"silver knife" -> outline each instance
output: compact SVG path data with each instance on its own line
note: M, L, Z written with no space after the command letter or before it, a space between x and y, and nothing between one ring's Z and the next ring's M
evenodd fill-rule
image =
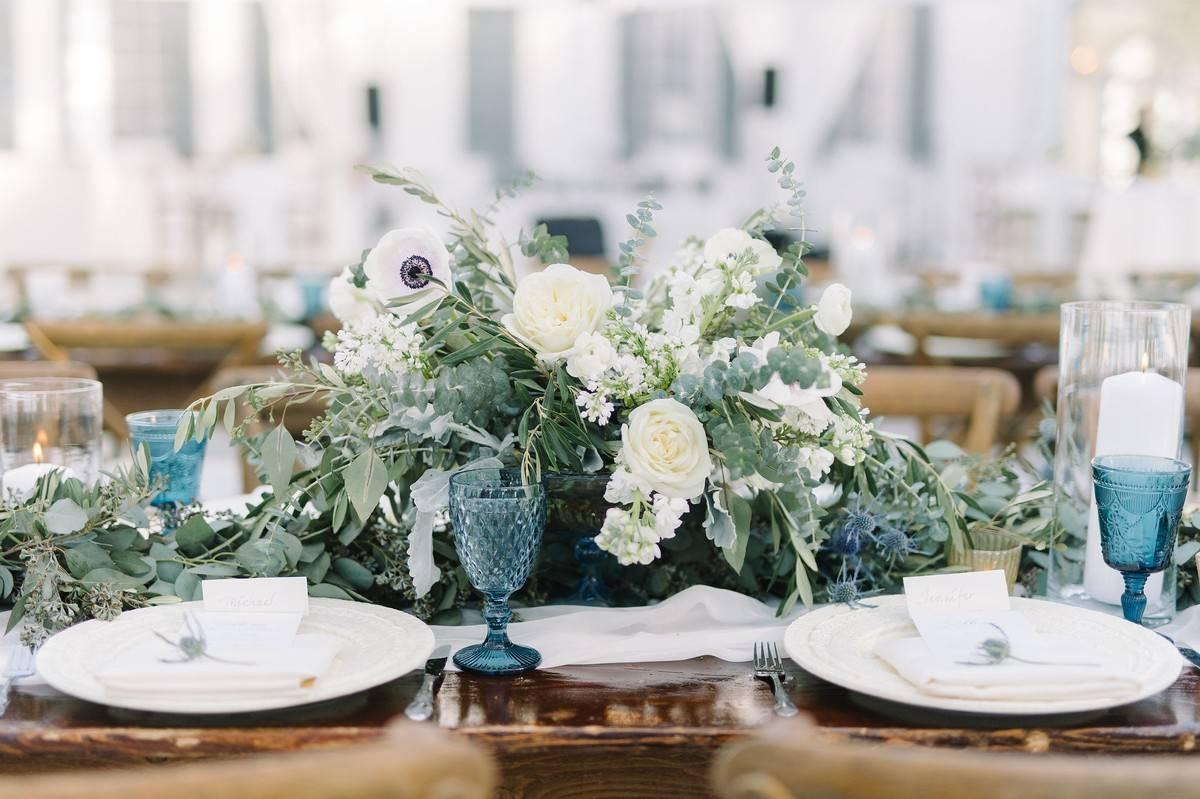
M427 662L425 668L425 674L419 690L405 710L405 716L411 720L418 721L424 721L432 718L435 687L444 670L450 650L449 645L444 645L437 648Z

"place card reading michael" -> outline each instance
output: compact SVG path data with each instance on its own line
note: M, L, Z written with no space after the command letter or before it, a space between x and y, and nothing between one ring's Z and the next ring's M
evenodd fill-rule
M201 583L204 611L306 614L308 610L307 577L277 577L273 578L241 578L206 580Z

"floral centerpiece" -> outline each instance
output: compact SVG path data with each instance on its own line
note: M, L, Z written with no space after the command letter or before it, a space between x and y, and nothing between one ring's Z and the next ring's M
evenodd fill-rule
M0 596L17 599L12 620L31 618L30 641L76 621L131 606L196 598L206 577L304 575L313 595L376 601L449 622L471 592L456 558L446 507L450 474L470 466L519 465L530 477L604 474L606 507L596 543L611 556L607 578L618 603L644 603L701 582L778 600L781 613L800 601L857 601L862 594L894 589L904 576L946 568L948 547L967 545L974 524L1001 524L1033 543L1046 541L1048 489L1018 477L1034 473L1011 450L994 459L968 457L949 443L923 448L877 431L860 399L866 369L837 341L853 319L849 291L835 283L812 304L804 303L803 192L777 149L767 160L786 199L734 227L687 240L644 287L636 282L660 204L648 198L626 217L631 229L610 279L571 267L567 241L540 226L510 242L492 223L497 209L524 181L498 193L489 208L463 213L444 203L416 172L368 169L369 175L435 207L446 225L441 235L417 228L392 231L331 283L330 302L345 326L326 340L332 364L281 354L285 381L227 388L196 403L176 439L203 438L222 423L245 448L271 490L241 513L207 514L183 508L170 535L142 511L152 491L143 462L95 487L47 477L29 497L0 497ZM550 539L523 597L532 603L568 593L579 573L569 549ZM325 405L298 442L287 429L289 408L314 401ZM778 253L763 234L791 227L797 241ZM547 265L520 278L517 254Z

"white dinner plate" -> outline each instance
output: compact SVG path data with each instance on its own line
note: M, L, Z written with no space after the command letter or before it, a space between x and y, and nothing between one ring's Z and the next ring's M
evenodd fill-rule
M192 697L185 694L169 697L148 694L144 697L124 695L117 701L110 700L92 672L122 651L145 640L155 631L172 637L179 630L185 610L200 610L201 602L149 607L125 612L113 622L91 620L62 631L46 641L36 656L38 673L50 686L73 697L110 706L149 712L223 714L274 710L324 701L371 689L423 666L434 648L433 630L412 615L386 607L338 599L313 598L299 629L303 633L321 633L341 640L344 645L328 671L317 680L308 694L299 698L296 694L253 696L241 695Z
M918 634L909 617L904 595L887 595L864 600L875 607L851 608L843 604L824 607L801 616L785 631L784 646L790 658L807 672L846 689L876 699L943 712L1009 716L1057 716L1103 710L1145 699L1172 686L1184 664L1174 645L1153 632L1114 616L1043 600L1013 597L1011 607L1025 615L1038 632L1068 635L1105 658L1124 665L1141 679L1140 691L1122 699L1077 697L1033 701L962 699L936 696L920 691L873 653L879 640Z

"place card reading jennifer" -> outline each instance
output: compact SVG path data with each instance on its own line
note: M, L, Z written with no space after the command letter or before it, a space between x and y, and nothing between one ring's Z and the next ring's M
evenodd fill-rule
M304 614L308 613L307 577L277 577L273 578L241 578L206 580L201 583L204 611Z
M955 574L908 577L904 580L906 603L914 625L932 653L960 662L970 662L978 653L985 640L999 638L1006 639L1011 647L1023 651L1040 650L1042 645L1036 632L1023 615L1011 609L1004 571L994 570Z

